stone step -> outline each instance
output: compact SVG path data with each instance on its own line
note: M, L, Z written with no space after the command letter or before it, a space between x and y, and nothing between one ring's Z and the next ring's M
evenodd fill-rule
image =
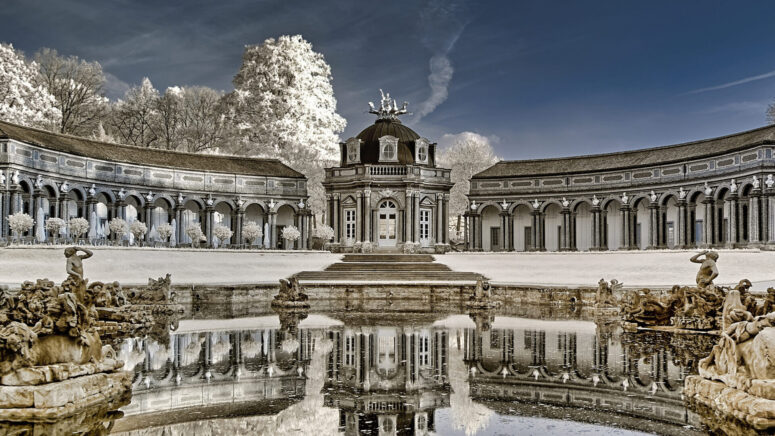
M448 271L444 272L411 272L413 273L390 271L376 271L372 272L364 271L352 272L345 274L335 271L307 271L296 274L297 279L301 282L330 281L368 281L386 283L392 282L423 281L475 281L483 278L477 273Z
M343 262L416 262L414 263L423 262L434 262L434 256L426 254L345 254L343 258Z
M362 271L366 272L375 271L399 271L403 272L422 271L451 271L446 265L431 262L411 263L401 263L395 262L391 263L373 262L346 262L330 265L325 271Z

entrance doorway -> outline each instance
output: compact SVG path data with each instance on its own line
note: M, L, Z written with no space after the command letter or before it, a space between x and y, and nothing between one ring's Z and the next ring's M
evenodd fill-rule
M491 227L490 230L491 251L500 251L501 246L500 243L500 227Z
M381 247L395 247L397 241L396 236L397 206L392 200L387 200L380 204L378 212L378 245Z

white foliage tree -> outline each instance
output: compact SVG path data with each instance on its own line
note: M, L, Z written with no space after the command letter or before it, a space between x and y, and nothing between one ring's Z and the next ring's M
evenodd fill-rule
M159 138L157 131L158 127L158 107L159 93L148 78L144 78L139 86L132 87L126 93L123 100L118 101L113 108L113 113L110 119L110 125L120 142L143 147L154 147Z
M87 233L90 225L87 219L79 217L73 217L68 221L68 225L70 230L70 234L76 239Z
M29 126L51 129L55 128L61 120L61 112L56 106L56 98L42 85L37 84L38 76L38 68L35 62L27 62L22 54L14 49L12 45L0 43L0 119L13 123Z
M253 221L251 221L244 224L242 230L242 237L247 241L249 245L254 243L257 239L263 237L263 232L261 226Z
M440 166L451 169L451 177L454 184L451 190L449 207L450 211L450 217L457 217L456 229L460 230L461 216L465 213L468 203L466 195L469 194L471 177L489 167L499 160L495 155L492 145L487 137L471 132L463 132L456 135L444 135L441 140L451 144L440 150L438 161Z
M263 157L278 157L310 178L310 205L315 213L323 212L325 200L322 185L323 166L326 161L336 159L338 151L338 134L344 130L346 122L336 111L336 100L333 93L331 69L321 54L313 51L312 45L299 35L267 39L263 44L245 47L242 64L233 81L235 89L228 97L233 124L237 129L238 138L232 145L232 151L244 155Z

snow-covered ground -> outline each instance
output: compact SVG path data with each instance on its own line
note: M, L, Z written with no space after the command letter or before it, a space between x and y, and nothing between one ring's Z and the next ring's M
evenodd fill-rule
M339 260L342 256L324 252L285 251L253 252L241 251L132 248L98 248L93 248L94 256L84 261L85 276L92 281L118 281L123 285L146 284L149 278L158 278L170 272L173 284L247 284L276 283L281 279L303 270L320 270ZM12 288L18 288L23 281L45 277L59 283L66 278L63 248L14 248L0 248L0 285L7 285Z
M699 266L687 260L697 251L642 251L636 252L564 253L453 253L436 256L436 260L449 266L454 270L478 272L488 276L494 284L515 284L581 286L596 286L599 279L617 279L627 287L668 287L674 284L692 285ZM111 281L116 280L123 284L146 284L148 278L156 278L170 272L174 284L249 284L276 283L280 279L305 270L320 270L341 259L341 255L322 252L253 251L249 252L211 250L106 248L94 248L94 257L84 262L86 275L90 280ZM46 248L15 247L0 249L0 283L14 288L27 279L46 278L60 282L66 277L62 247ZM754 282L754 289L763 291L768 286L775 286L775 252L748 250L720 250L718 284L734 284L744 277Z
M627 287L668 287L676 284L689 285L694 284L699 265L690 262L689 258L698 252L697 250L638 251L559 253L452 253L436 257L437 261L445 264L454 270L478 272L490 278L493 284L528 284L586 286L596 286L601 277L607 280L617 279ZM715 282L719 284L736 284L740 279L747 278L753 282L755 290L766 290L766 286L775 286L775 252L752 250L719 250L718 268L720 273Z

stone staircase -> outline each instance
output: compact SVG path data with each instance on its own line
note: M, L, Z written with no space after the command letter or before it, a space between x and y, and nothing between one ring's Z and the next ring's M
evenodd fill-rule
M385 254L346 254L340 262L331 265L322 271L304 271L295 275L302 285L329 284L378 284L382 285L395 284L429 284L470 285L475 284L477 280L484 279L482 275L477 273L452 271L445 265L435 262L433 255Z

